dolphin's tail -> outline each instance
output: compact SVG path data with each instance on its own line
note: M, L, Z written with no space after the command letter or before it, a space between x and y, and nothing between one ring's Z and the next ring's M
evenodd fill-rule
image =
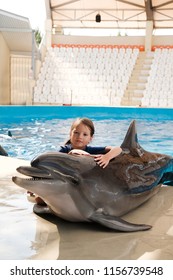
M102 213L97 213L95 212L88 218L93 221L101 224L107 227L118 231L129 232L142 231L151 229L152 226L144 224L136 224L130 223L118 217L107 215L106 215Z

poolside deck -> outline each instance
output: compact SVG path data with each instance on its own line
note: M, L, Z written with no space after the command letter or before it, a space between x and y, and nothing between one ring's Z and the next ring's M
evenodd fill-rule
M137 223L145 223L150 224L154 227L148 231L129 233L114 232L96 224L80 223L72 223L64 221L52 215L44 217L37 216L32 212L33 205L26 193L26 191L17 186L12 182L11 177L16 174L16 167L23 165L29 165L28 161L5 157L0 156L0 219L1 223L0 232L0 260L26 260L30 259L47 260L61 259L62 260L102 260L135 260L140 259L151 260L173 260L173 187L163 187L160 192L146 203L134 211L124 217L126 220Z

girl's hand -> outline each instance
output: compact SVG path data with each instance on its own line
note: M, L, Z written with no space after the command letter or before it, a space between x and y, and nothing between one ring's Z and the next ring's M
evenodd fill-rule
M104 168L109 164L109 159L107 155L106 154L104 155L100 154L102 155L96 155L94 156L95 158L96 163L101 167Z

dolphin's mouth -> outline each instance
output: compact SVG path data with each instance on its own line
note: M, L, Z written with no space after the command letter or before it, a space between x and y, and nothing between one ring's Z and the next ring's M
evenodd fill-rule
M26 186L30 186L30 183L32 186L34 182L39 182L49 181L49 182L53 180L53 179L50 173L46 170L39 169L34 167L25 166L21 166L16 169L20 174L27 176L25 177L13 176L12 179L13 182L18 185L23 187Z
M21 166L16 169L20 174L27 176L26 177L14 176L12 177L12 181L19 186L24 188L25 189L31 191L32 193L36 193L35 192L32 188L37 184L37 181L39 185L47 184L52 184L52 181L55 179L53 175L45 168L40 168L29 166ZM59 177L57 176L58 181L62 180L61 181L61 182L64 180L63 177L59 176Z
M31 180L29 181L35 180L33 181L40 180L44 180L42 179L51 180L52 178L51 174L48 170L44 169L45 170L33 167L21 166L16 169L19 173L20 173L29 177L31 178L25 178L25 180Z
M26 181L39 181L47 179L45 180L51 180L51 178L35 177L31 177L29 178L25 178Z
M69 181L74 184L76 184L79 182L79 178L77 175L77 173L71 172L71 174L68 174L66 170L55 170L54 168L53 172L51 172L47 169L41 166L41 168L30 166L21 166L16 169L19 173L31 178L22 178L23 180L28 181L48 181L55 180L62 181L64 182ZM15 177L18 178L20 177Z

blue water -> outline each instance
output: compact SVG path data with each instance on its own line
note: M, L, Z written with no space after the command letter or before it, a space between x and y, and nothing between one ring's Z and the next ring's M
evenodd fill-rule
M173 147L172 143L173 127L173 109L139 108L91 107L51 106L0 106L0 145L8 152L9 156L30 160L37 155L47 151L57 151L62 144L69 138L69 132L71 124L76 117L87 117L92 119L95 125L96 132L93 140L91 144L95 146L104 145L120 146L123 140L129 125L134 118L137 122L137 129L139 142L143 148L150 151L168 154L173 156ZM4 139L2 135L6 135L9 129L16 138L17 139Z

